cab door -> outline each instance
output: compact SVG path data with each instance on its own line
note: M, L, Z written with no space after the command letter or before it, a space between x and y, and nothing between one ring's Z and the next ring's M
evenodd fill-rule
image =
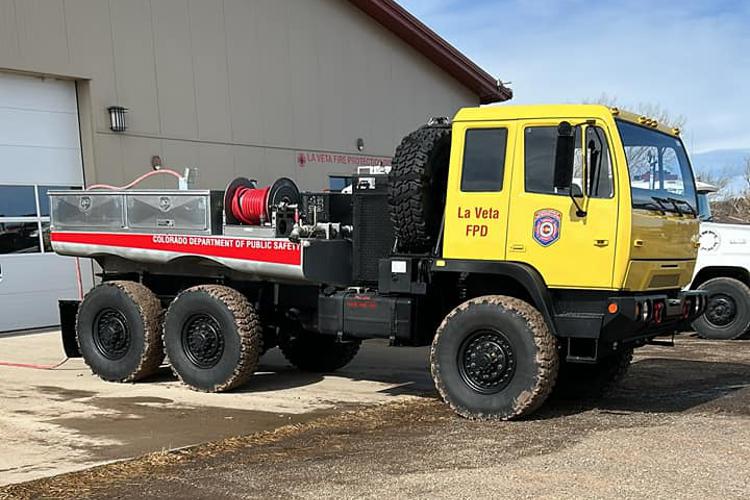
M554 171L557 131L560 120L526 121L520 124L516 140L515 174L512 183L507 260L525 262L537 269L550 288L607 289L612 287L618 222L617 181L612 160L610 135L606 124L591 120L575 127L577 143L573 181L577 202L586 215L579 213L567 190L560 192L554 185ZM600 166L597 176L594 165L597 161ZM570 120L574 125L582 120Z
M504 260L509 215L508 210L511 179L510 175L515 139L515 126L513 122L454 122L446 205L443 256L451 259Z

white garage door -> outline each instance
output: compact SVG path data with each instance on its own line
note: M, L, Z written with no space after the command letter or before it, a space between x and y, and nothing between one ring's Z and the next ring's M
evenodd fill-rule
M81 188L83 182L75 82L0 73L0 332L58 325L57 298L74 298L78 296L77 264L75 259L61 257L51 253L49 246L49 206L46 193L49 189ZM84 286L92 281L90 264L80 263Z

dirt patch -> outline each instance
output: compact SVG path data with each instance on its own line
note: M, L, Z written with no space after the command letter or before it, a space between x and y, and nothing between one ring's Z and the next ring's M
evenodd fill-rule
M335 376L305 373L293 368L275 349L262 358L261 369L245 387L227 394L201 393L187 389L165 368L147 380L136 384L106 383L95 377L81 359L72 359L56 370L40 370L0 367L0 484L18 483L88 468L115 460L130 459L143 454L192 445L236 435L250 434L349 409L402 399L431 390L431 380L425 367L426 351L422 349L392 349L384 342L366 342L359 356ZM0 338L0 348L4 359L19 363L54 364L61 358L59 334L53 333Z
M704 497L744 498L750 486L750 356L747 342L710 342L681 337L674 349L642 348L620 391L603 400L552 400L530 420L504 423L473 422L455 417L442 403L429 397L342 413L333 411L313 420L172 452L154 453L139 459L0 489L0 498L70 498L189 497L193 498L388 497L440 498L473 495L515 497L539 496L540 492L556 497ZM85 416L60 417L55 425L72 431L85 424L94 441L112 442L115 431L132 436L129 452L154 449L147 438L174 440L201 434L201 410L166 397L140 396L111 398L78 394L57 394L52 390L49 397L69 397L115 419L97 419L92 427ZM245 410L207 408L206 421L234 426L232 434L254 432L232 417L235 411L274 427L285 423L278 414L252 415Z
M50 396L50 398L61 401L70 401L88 398L96 395L96 392L90 391L69 389L53 386L35 386L31 389L37 391L42 394Z
M152 454L140 459L2 489L0 494L17 498L131 498L183 497L198 498L453 498L458 497L651 498L745 498L750 488L750 343L703 342L684 337L674 349L648 348L641 350L622 388L607 399L576 401L553 399L530 420L500 423L475 422L458 418L436 399L424 398L332 415L254 435L229 439L171 453Z
M102 418L65 418L51 419L50 423L71 429L94 439L100 439L104 442L119 441L119 446L85 446L84 449L93 455L93 459L106 461L120 459L124 456L138 456L153 451L155 441L165 450L179 448L197 443L234 436L245 435L290 424L303 422L327 414L323 411L295 415L289 414L211 407L199 407L176 404L170 399L154 397L132 397L102 398L90 398L89 403L109 416Z

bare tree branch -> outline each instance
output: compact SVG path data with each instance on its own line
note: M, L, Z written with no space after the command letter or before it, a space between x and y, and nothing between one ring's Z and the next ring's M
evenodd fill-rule
M635 105L621 104L616 96L611 96L603 92L598 98L584 100L584 103L597 104L601 104L610 107L617 107L654 118L659 122L670 127L683 128L687 122L687 118L683 115L672 116L671 113L659 104L642 102Z

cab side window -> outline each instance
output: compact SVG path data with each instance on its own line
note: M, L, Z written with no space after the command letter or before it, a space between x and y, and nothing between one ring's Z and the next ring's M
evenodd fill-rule
M614 194L614 187L612 165L608 146L605 133L600 127L595 127L591 126L586 128L586 150L588 170L587 173L587 193L593 198L611 198Z
M498 192L502 190L504 173L508 131L504 128L484 129L466 130L461 180L461 192Z
M525 192L558 195L568 195L567 188L564 192L554 187L554 170L558 128L555 126L539 126L525 128L524 146L525 154L524 160L525 164ZM581 132L579 127L575 127L575 140L577 145L574 158L574 166L573 183L581 187L583 164L580 145Z
M583 181L584 163L583 150L581 146L581 127L576 127L573 184L578 186L580 192L594 198L611 198L614 193L613 169L605 132L601 127L588 126L586 130L586 177L585 187ZM557 135L557 127L547 126L525 128L525 192L559 195L568 195L568 190L560 191L554 187L554 169Z

